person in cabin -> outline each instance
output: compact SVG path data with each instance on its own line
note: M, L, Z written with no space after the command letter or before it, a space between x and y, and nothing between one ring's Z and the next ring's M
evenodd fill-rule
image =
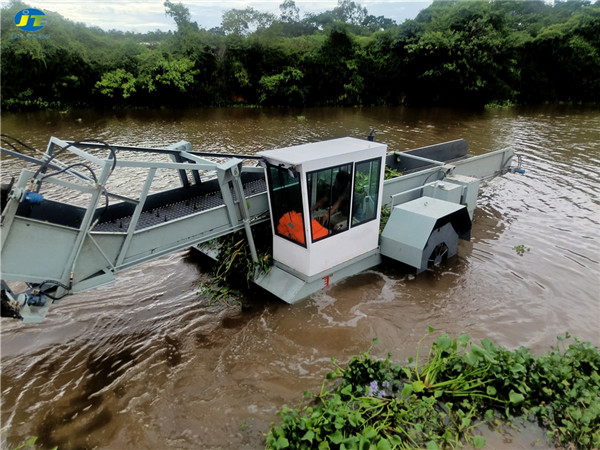
M330 195L323 196L312 206L311 211L325 209L324 213L320 215L317 219L321 224L337 231L341 230L346 228L349 210L350 198L350 182L351 178L348 172L341 170L336 174L335 182L331 190Z

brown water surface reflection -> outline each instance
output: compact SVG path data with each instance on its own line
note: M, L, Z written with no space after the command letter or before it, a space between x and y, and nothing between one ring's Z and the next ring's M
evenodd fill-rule
M398 363L415 354L417 343L429 325L454 337L467 331L476 341L486 336L509 349L524 345L537 354L545 353L565 331L600 346L599 324L600 250L599 238L600 112L596 109L562 106L554 107L497 109L477 112L441 109L380 108L283 110L238 109L114 112L84 111L2 114L2 130L43 150L50 134L65 139L95 138L119 144L163 147L183 139L190 141L196 150L247 154L266 149L344 136L365 137L374 126L377 140L388 143L390 150L401 150L458 138L469 140L474 155L511 145L522 154L526 176L510 174L483 185L474 220L472 242L460 243L458 257L416 278L391 266L361 273L292 306L266 298L254 300L249 312L210 303L196 294L199 282L208 278L208 271L186 250L121 274L115 283L61 301L41 324L26 324L2 318L2 426L12 447L30 436L38 436L44 448L56 445L63 449L106 448L235 448L252 449L264 447L264 436L281 406L298 406L305 390L319 391L324 375L331 370L331 357L343 362L368 348L375 336L382 340L372 353L383 358L388 351ZM540 435L533 430L507 443L498 438L493 447L525 448ZM13 159L2 158L2 181L19 171ZM131 187L128 179L114 174L122 190ZM519 244L531 248L520 257L513 248Z

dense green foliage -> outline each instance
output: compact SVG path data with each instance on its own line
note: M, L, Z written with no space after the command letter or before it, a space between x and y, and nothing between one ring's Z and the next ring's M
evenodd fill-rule
M542 357L536 358L524 347L511 352L485 339L481 341L481 346L471 342L467 333L454 340L444 333L434 343L424 364L417 356L406 365L393 364L390 360L374 360L368 352L351 359L346 369L333 362L337 368L326 377L336 383L327 389L325 381L321 393L297 409L284 408L280 412L282 424L273 424L266 443L268 449L330 449L452 448L466 444L478 448L485 446L485 438L478 434L476 428L485 424L495 426L502 421L506 423L518 416L537 421L547 430L548 441L562 448L600 448L600 353L597 348L577 339L567 346L563 338L559 338L559 345Z
M517 102L574 101L600 101L600 3L581 0L547 3L541 0L521 1L436 0L413 20L398 24L384 17L375 17L353 0L338 0L338 6L329 11L300 18L294 0L283 0L279 16L247 8L224 12L221 26L210 30L199 29L184 4L164 1L165 13L177 24L177 31L140 34L106 31L71 22L47 10L47 25L37 34L21 33L12 21L16 13L28 5L16 0L2 10L2 107L8 109L84 106L201 106L241 104L292 105L450 104L454 106Z

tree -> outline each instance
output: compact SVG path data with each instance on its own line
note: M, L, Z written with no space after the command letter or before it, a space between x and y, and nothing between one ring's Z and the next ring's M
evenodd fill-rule
M302 84L304 75L299 69L288 66L280 73L274 75L261 77L259 84L259 100L261 104L270 105L291 105L298 106L304 104L305 96L305 90Z
M398 25L383 16L374 17L354 0L339 0L334 9L300 19L295 0L282 0L279 17L250 8L229 10L223 15L222 28L207 31L199 29L184 4L164 0L165 12L177 24L177 31L140 34L114 31L107 32L69 21L47 10L48 21L44 30L52 39L21 38L13 20L16 13L28 6L14 0L1 10L1 99L3 108L37 108L102 105L225 105L240 102L274 105L336 105L418 103L480 106L488 102L600 101L600 1L579 0L551 3L540 1L435 0L414 19Z
M305 82L310 90L309 103L323 105L323 104L342 105L360 104L361 95L364 87L364 80L359 71L359 66L357 62L357 47L345 24L338 24L332 28L323 44L314 53L307 56L304 62L306 66L305 75Z
M386 30L396 26L396 22L394 20L380 16L376 17L372 15L367 15L360 25L367 28L370 33L378 31Z
M136 92L136 76L120 68L103 74L101 80L96 83L95 86L100 92L102 94L107 96L111 99L115 97L125 99L129 98L132 94Z
M175 22L180 33L191 31L197 31L198 27L196 23L191 21L191 16L188 8L181 3L173 4L170 0L166 0L163 4L166 9L165 14L173 18Z
M592 6L583 6L566 21L541 28L534 38L524 42L519 49L519 61L521 68L521 91L520 100L528 102L553 101L600 101L600 16L600 4Z
M275 19L275 15L268 13L262 13L251 7L248 7L244 9L234 9L224 12L222 18L222 28L226 34L246 35L252 32L269 27Z
M296 5L295 0L285 0L282 4L278 5L281 13L280 16L280 20L285 23L295 23L299 21L299 9Z
M358 25L362 25L363 22L368 15L367 9L359 4L352 0L338 0L337 8L334 8L332 12L335 19L344 22L351 24Z

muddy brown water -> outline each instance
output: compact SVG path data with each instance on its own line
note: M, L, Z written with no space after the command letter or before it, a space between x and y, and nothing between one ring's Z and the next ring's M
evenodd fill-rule
M197 293L199 282L209 278L208 270L187 250L119 274L116 282L66 299L54 306L42 324L26 324L10 319L1 319L1 416L2 440L9 449L31 436L39 436L40 448L99 449L255 449L264 447L264 437L282 406L298 407L306 390L317 392L326 373L332 370L331 357L343 362L368 349L374 337L382 340L371 352L379 358L390 352L394 361L403 362L415 354L417 343L430 326L453 337L468 332L476 342L486 336L510 350L523 345L541 356L566 332L600 346L600 186L600 110L566 105L531 108L494 109L475 112L452 109L379 108L282 110L240 109L119 112L69 111L2 115L2 131L43 150L51 134L67 140L95 138L117 144L162 147L183 139L191 142L195 150L248 154L267 149L345 136L365 137L374 126L377 140L388 144L389 150L403 150L458 138L466 138L474 155L512 145L522 156L526 175L508 174L482 186L474 219L471 242L460 242L457 258L417 277L389 267L380 267L342 281L293 306L270 299L254 299L250 310L211 304ZM485 432L491 448L544 448L543 431L528 429L499 436ZM14 159L2 158L2 181L19 172ZM521 245L531 249L520 256L513 247Z

